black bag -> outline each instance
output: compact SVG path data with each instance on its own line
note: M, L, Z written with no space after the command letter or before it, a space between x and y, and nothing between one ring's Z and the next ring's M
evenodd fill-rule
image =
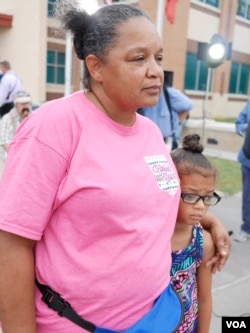
M166 101L170 115L171 126L172 134L172 143L171 150L176 150L174 149L178 148L178 144L175 133L173 131L174 126L173 123L173 113L171 104L170 99L169 93L167 89L168 87L166 86L162 88L164 89L163 90Z
M7 103L3 104L0 108L0 118L5 114L9 112L14 106L14 103L12 102Z
M247 128L244 140L243 147L243 151L245 156L249 159L250 159L250 123L249 123Z

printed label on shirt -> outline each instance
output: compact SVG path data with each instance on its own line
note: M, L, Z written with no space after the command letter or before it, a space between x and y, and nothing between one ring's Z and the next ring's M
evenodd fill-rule
M157 183L160 189L166 191L171 195L174 195L179 187L179 183L174 171L164 155L156 155L152 156L148 156L144 157L144 158L150 169L152 171L156 178Z

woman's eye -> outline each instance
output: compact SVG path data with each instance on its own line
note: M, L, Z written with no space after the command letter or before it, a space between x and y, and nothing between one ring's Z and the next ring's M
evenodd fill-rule
M136 58L135 61L143 61L145 58L142 56L140 56Z
M160 55L156 57L156 59L159 63L160 62L163 60L163 56L161 55Z

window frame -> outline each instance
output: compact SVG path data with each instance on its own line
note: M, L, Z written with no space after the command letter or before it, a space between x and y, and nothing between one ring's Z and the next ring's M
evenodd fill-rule
M229 94L242 95L246 96L249 94L250 90L250 65L248 64L232 61L231 66L229 81L229 85L228 90Z
M197 56L198 55L192 52L187 52L186 55L186 64L185 71L184 86L185 90L197 91L201 92L205 92L207 87L208 66L207 65L204 61L198 60ZM188 80L190 80L190 78L194 78L194 85L192 86L188 85ZM212 73L212 77L210 83L209 92L211 92L212 83L213 79L213 71ZM190 61L192 61L191 65Z
M238 0L237 9L236 15L239 17L250 21L250 0ZM240 6L244 6L245 7L242 11L240 7Z
M210 6L214 8L218 8L219 10L220 6L220 0L199 0L198 1L203 3L204 4L208 6ZM218 3L214 4L213 4L213 1L215 1Z
M64 85L65 83L65 61L66 53L63 51L61 51L53 49L48 49L47 51L47 55L46 74L46 83L49 84L53 84ZM49 72L49 68L53 68L53 80L52 82L49 78L50 75ZM54 60L53 62L49 62L49 53L52 52L54 56ZM59 57L62 55L63 55L64 61L59 61ZM60 73L61 69L63 73L61 75Z
M57 0L48 0L47 5L47 15L48 17L52 17L53 15L53 11L54 5L56 1Z

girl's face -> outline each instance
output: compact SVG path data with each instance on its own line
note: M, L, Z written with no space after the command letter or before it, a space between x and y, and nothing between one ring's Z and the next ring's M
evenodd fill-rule
M144 17L130 18L127 22L122 23L118 30L119 37L117 42L104 58L101 64L101 82L102 88L111 103L114 110L126 111L135 111L139 108L145 106L151 106L156 104L160 95L164 77L162 63L163 53L161 40L154 24Z
M208 195L212 196L215 190L215 177L213 176L205 177L199 174L190 174L188 175L181 175L180 179L181 187L181 192L183 193L194 194L204 196ZM189 225L193 225L201 221L201 220L208 210L209 206L205 205L201 198L197 203L193 204L189 204L180 199L180 201L177 219L177 223L184 223Z

